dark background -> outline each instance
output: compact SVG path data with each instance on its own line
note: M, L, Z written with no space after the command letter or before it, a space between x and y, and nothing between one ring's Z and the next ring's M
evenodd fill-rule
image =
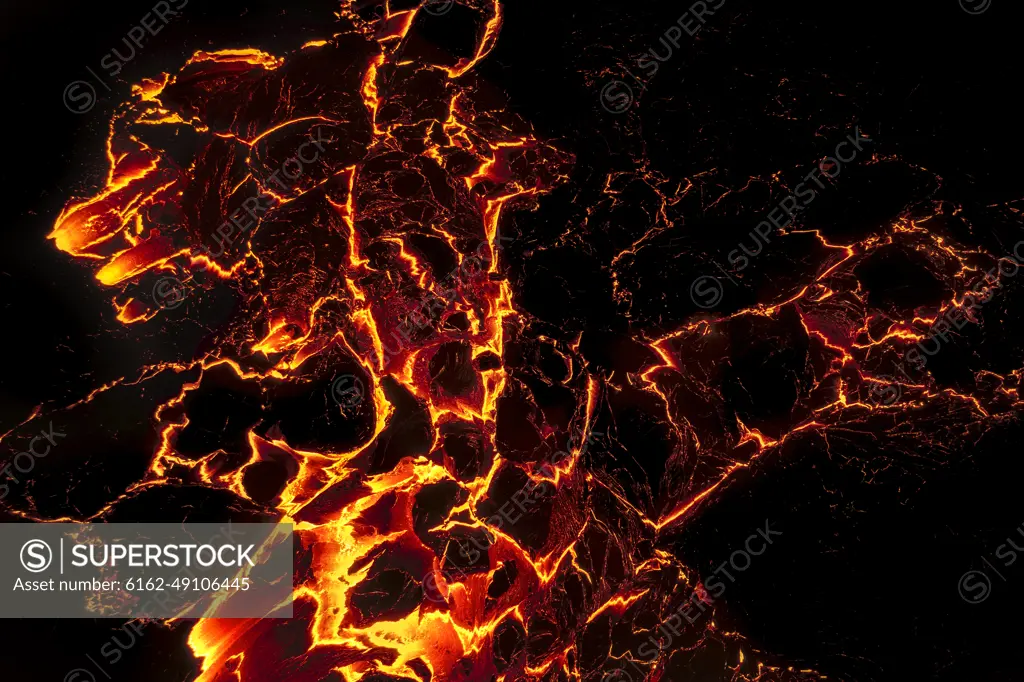
M1011 1L996 0L985 14L970 16L954 0L860 3L727 1L696 40L687 39L640 93L621 68L653 46L688 4L512 0L497 47L478 71L509 96L511 106L544 137L577 155L571 190L555 196L533 226L541 240L579 222L588 200L596 201L609 171L633 172L644 158L664 177L680 179L714 167L736 188L748 177L806 165L836 137L817 138L818 130L860 127L875 140L873 151L941 176L951 198L977 214L974 239L994 252L983 207L1021 198L1019 104L1020 44ZM898 461L912 474L876 486L868 469L856 475L818 440L801 441L752 472L688 528L675 549L703 571L724 561L731 549L768 517L785 535L727 594L723 628L745 632L752 646L836 678L855 680L927 679L974 682L1018 679L1018 622L1024 578L1008 567L989 600L974 606L959 599L956 582L1024 523L1018 488L1022 429L1014 415L992 420L968 447L955 443L936 466L927 423L916 437L925 464ZM256 46L275 55L331 33L333 3L265 3L193 0L129 63L91 111L74 115L61 102L66 84L102 71L98 63L151 8L153 3L77 3L36 0L0 9L4 73L5 162L0 167L6 207L0 245L0 285L6 362L0 384L0 432L17 426L37 404L66 404L139 366L137 339L113 321L114 311L87 270L44 239L67 200L96 190L107 168L102 149L110 114L138 79L176 68L196 50ZM596 233L549 258L560 259L558 283L544 258L532 261L517 294L533 314L555 326L592 333L594 364L614 371L626 325L599 264L603 235ZM120 622L7 621L0 624L7 649L0 675L5 679L56 681L94 657L113 632L128 643ZM150 625L111 672L113 679L186 680L196 675L181 629ZM911 181L874 177L827 201L848 202L847 220L829 225L839 242L892 217L900 207L924 197ZM665 303L664 312L634 301L633 322L648 330L670 329L695 311L686 294L693 272L636 289ZM992 363L1020 368L1019 318L1008 305L989 349ZM622 115L600 107L600 88L614 76L633 84L638 104ZM618 230L642 235L648 215L627 207L607 218ZM691 229L708 230L708 253L725 253L734 236L720 243L696 215ZM862 455L889 447L881 436L846 445ZM661 467L639 451L632 455L645 469ZM724 305L734 309L749 303L741 291ZM911 276L900 287L920 286Z

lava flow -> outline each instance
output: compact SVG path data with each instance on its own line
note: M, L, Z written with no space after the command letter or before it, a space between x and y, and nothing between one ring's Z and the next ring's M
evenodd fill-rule
M693 311L674 324L646 325L638 272L675 225L675 208L707 212L745 201L744 189L726 192L708 206L700 177L675 186L637 170L650 230L618 244L602 268L630 333L628 371L612 370L588 355L583 333L557 338L526 311L508 255L531 252L522 227L571 179L576 159L556 141L542 139L478 71L501 41L505 5L500 0L461 0L450 10L473 28L472 47L455 56L423 37L438 4L389 1L380 14L343 2L331 34L278 56L254 48L197 52L177 71L139 83L109 123L106 184L92 196L68 202L49 236L56 248L89 267L126 333L147 329L180 349L175 359L140 360L138 374L108 381L62 410L79 411L128 387L147 387L153 438L143 474L98 512L75 520L108 520L154 490L215 492L226 513L295 524L294 619L200 620L187 637L202 682L635 680L729 679L738 682L827 679L816 671L789 663L719 622L707 570L684 563L674 544L689 522L741 477L800 442L830 447L864 431L897 432L904 441L921 437L901 416L912 412L923 421L956 412L966 439L1017 407L1019 375L987 373L972 394L939 388L917 367L894 379L893 359L951 309L967 309L976 275L1001 259L945 240L923 225L951 219L953 209L937 201L864 238L839 244L815 230L790 228L779 239L802 243L809 266L798 286L769 288L771 299L716 316ZM877 308L857 276L893 244L922 259L951 290L941 305L904 320ZM764 365L792 351L800 370L777 377L797 406L765 416L747 405L742 366L727 366L722 357L765 338ZM666 463L660 489L639 484L615 428L630 410L648 415ZM610 175L593 211L612 208L628 190ZM742 387L736 410L712 385ZM54 412L39 409L18 429L30 430ZM31 502L16 513L42 520ZM886 467L865 467L865 476L884 477ZM885 163L868 151L859 164ZM780 184L776 176L746 183ZM879 385L895 397L879 401Z

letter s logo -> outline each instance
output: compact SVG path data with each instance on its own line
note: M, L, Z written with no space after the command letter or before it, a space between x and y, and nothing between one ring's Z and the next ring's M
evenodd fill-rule
M22 564L25 569L32 573L39 573L47 569L50 565L52 561L52 551L46 542L34 538L25 543L22 548L20 554L20 559Z

